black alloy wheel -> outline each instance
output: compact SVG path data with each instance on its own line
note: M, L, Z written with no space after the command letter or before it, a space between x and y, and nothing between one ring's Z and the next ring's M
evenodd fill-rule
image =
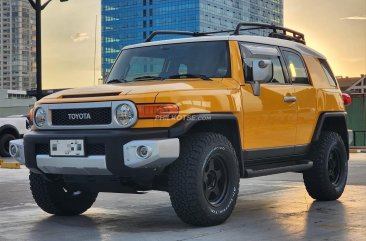
M203 187L205 196L207 200L211 205L215 206L220 205L225 198L227 193L228 187L228 173L227 168L222 156L217 155L212 157L208 160L204 169L203 178Z
M341 161L340 154L337 148L333 148L330 153L329 155L328 162L328 169L329 179L332 184L337 185L340 179L341 175Z

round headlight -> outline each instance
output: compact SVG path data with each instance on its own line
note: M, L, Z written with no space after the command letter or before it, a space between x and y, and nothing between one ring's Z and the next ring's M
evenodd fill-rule
M37 127L41 127L44 126L44 125L46 121L46 111L42 108L41 107L37 109L35 113L34 120L35 123Z
M116 115L116 119L119 124L124 127L129 127L133 125L137 120L137 112L135 106L132 105L134 104L124 103L122 104L117 106L115 114Z

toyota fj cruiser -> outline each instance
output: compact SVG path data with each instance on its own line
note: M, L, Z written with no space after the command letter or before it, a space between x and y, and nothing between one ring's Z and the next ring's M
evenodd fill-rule
M200 33L169 31L156 31L143 43L124 47L112 67L104 85L96 87L67 90L50 95L37 102L33 112L34 124L32 132L25 135L24 141L11 141L10 153L30 169L30 187L36 203L46 212L57 215L79 215L92 206L99 192L140 193L150 190L159 190L169 192L172 205L178 216L188 224L203 226L216 225L224 222L232 213L238 196L240 179L286 172L302 173L306 189L312 198L323 201L339 199L346 185L348 156L348 136L342 94L325 57L305 45L304 34L274 25L241 23L230 34ZM269 37L241 35L241 30L268 29ZM188 35L193 37L151 42L152 38L165 34Z

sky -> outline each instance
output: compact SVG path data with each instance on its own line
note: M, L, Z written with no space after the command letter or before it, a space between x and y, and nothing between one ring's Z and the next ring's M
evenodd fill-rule
M63 3L55 0L43 11L42 18L43 77L43 85L45 89L56 88L68 88L94 85L94 53L96 45L96 79L101 78L101 51L100 0L71 0ZM284 25L305 34L307 45L324 54L330 63L336 76L359 76L366 73L366 0L284 0ZM95 35L95 26L97 30Z

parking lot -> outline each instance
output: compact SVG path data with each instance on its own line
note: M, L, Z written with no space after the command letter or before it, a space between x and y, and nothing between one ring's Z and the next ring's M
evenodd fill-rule
M168 193L154 191L144 195L110 194L106 193L100 194L94 206L83 215L76 217L59 217L48 215L38 208L32 199L28 183L28 170L23 167L19 170L0 169L0 240L151 240L278 240L365 240L366 234L366 154L352 154L349 164L349 178L345 193L338 201L328 202L314 202L307 194L302 182L302 175L293 173L250 179L241 179L240 193L235 210L230 219L224 224L216 227L200 228L188 226L179 220L170 204Z

